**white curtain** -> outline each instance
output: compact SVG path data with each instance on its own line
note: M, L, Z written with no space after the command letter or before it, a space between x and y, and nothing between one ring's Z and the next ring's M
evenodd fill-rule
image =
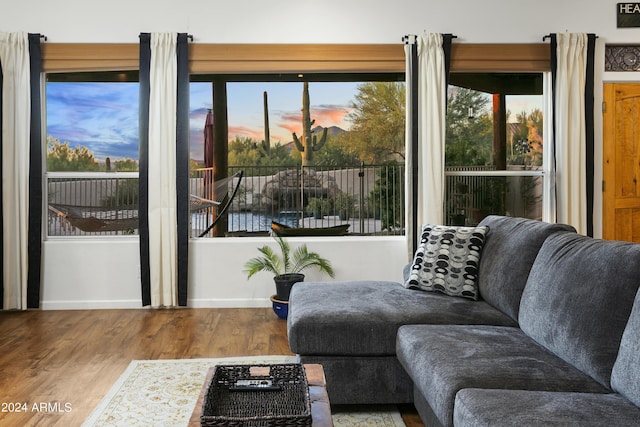
M3 76L2 99L3 105L2 128L2 194L3 260L2 269L4 292L3 309L27 309L28 244L29 192L29 170L31 103L29 46L28 33L18 33L0 33L0 60Z
M587 234L587 206L586 161L585 85L586 77L587 47L587 33L557 33L557 63L554 113L555 127L555 181L557 222L573 225L580 234Z
M151 307L177 306L177 242L176 161L177 62L176 55L176 33L151 33L149 123L148 174L148 186L149 261L151 290Z
M427 223L444 224L444 165L446 102L446 86L445 55L443 49L443 35L438 33L420 35L415 38L418 54L418 76L411 76L410 44L404 45L407 59L407 165L417 164L418 168L407 174L417 173L418 190L417 195L417 227ZM412 123L410 106L414 95L410 94L410 81L415 77L418 81L418 110L417 123ZM418 153L416 159L411 158L410 135L414 125L418 130ZM410 249L419 230L408 230L412 227L407 226L407 237ZM407 209L408 215L412 215L411 209Z

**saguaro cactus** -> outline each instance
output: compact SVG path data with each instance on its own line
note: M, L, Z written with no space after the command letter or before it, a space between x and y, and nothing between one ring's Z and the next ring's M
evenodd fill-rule
M314 152L319 150L326 142L327 134L327 130L325 127L319 142L317 139L317 135L312 132L312 127L315 121L310 119L310 107L308 82L304 82L303 95L302 122L303 126L302 135L299 139L294 131L293 138L297 149L301 152L302 162L302 166L313 166L313 162Z
M268 96L266 91L263 92L264 116L264 139L261 144L262 151L267 157L270 152L270 138L269 121L268 100Z

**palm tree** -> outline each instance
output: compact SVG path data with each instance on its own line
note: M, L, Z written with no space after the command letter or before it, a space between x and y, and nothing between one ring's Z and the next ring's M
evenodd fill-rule
M269 246L264 246L258 249L263 255L253 258L246 262L244 271L248 274L248 278L261 271L273 272L276 278L287 274L299 274L304 270L311 267L316 267L322 272L327 273L330 277L334 277L334 273L331 265L329 261L323 258L317 253L308 251L306 244L299 247L291 254L291 249L288 242L280 236L275 238L280 248L281 255L277 255Z
M275 238L280 249L280 255L276 254L270 247L266 245L257 249L262 255L251 259L246 262L244 268L249 278L261 271L265 271L273 273L277 291L278 300L288 301L290 291L293 284L304 280L304 275L300 273L308 268L315 267L320 271L334 278L334 272L330 262L314 252L310 252L305 244L295 249L292 254L289 243L283 238L279 236Z

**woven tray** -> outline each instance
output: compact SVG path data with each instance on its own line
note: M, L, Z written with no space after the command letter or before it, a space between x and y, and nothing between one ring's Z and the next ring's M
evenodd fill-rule
M301 363L288 364L256 365L216 365L214 374L203 401L201 420L201 426L246 427L311 426L311 413L309 389L304 369ZM229 389L238 381L247 379L267 379L280 386L280 390L270 391L234 391ZM255 375L255 371L262 371L261 375Z

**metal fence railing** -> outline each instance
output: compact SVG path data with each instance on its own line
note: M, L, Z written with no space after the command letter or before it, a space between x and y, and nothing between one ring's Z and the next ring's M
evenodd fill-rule
M359 167L325 168L233 166L228 171L229 177L239 170L244 170L244 177L223 221L206 236L241 236L264 235L270 232L272 221L291 227L320 229L340 225L349 225L348 235L404 235L405 202L404 165L363 165ZM47 236L106 236L138 234L138 174L134 172L99 173L49 172L46 180L48 205L46 226ZM517 170L497 171L483 167L447 167L445 185L445 222L454 225L475 225L487 214L513 215L537 219L542 217L542 194L543 172L535 168ZM210 207L194 209L192 204L191 221L191 235L197 238L211 223L215 210ZM192 171L190 182L190 193L197 198L211 199L210 189L205 186L210 168ZM229 191L237 185L236 177L227 182Z
M132 235L138 233L138 173L69 173L57 172L47 174L47 236L89 236Z
M246 236L268 234L274 221L290 227L319 229L345 224L349 224L348 235L404 235L405 200L404 177L404 165L390 164L386 165L362 165L358 167L331 168L234 166L229 168L229 177L239 170L245 171L237 193L223 219L208 236ZM137 173L59 173L47 173L48 213L47 236L89 236L138 234L138 184ZM211 199L206 187L208 168L192 171L190 182L190 193L197 198ZM213 211L209 208L191 211L191 236L196 237L211 223ZM237 184L233 179L228 181L229 190Z
M526 169L514 165L505 171L497 171L493 168L484 166L470 167L447 167L445 173L446 178L445 201L445 220L447 224L456 225L475 225L488 215L493 214L524 217L534 219L542 219L543 170L537 167Z
M247 166L234 166L229 168L229 175L243 169L244 178L227 216L227 235L243 235L266 234L271 228L272 221L294 228L324 228L345 224L349 225L349 234L368 235L404 234L404 165L363 165L355 168L345 168L293 167L283 168Z

